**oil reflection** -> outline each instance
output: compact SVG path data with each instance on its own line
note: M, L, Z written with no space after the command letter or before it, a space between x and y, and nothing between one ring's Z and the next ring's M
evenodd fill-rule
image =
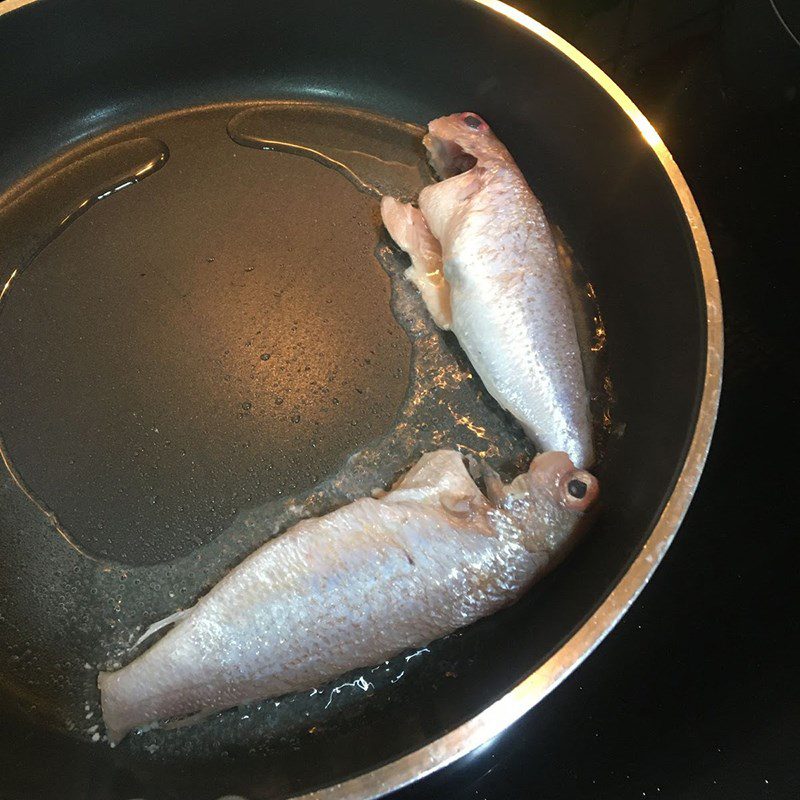
M154 138L142 137L112 144L91 153L41 178L20 194L0 204L0 240L3 244L2 262L17 264L0 293L0 302L4 298L18 274L22 273L39 253L74 221L96 203L127 187L134 185L160 169L169 159L169 149L165 143Z
M432 178L422 151L424 128L372 115L366 112L319 103L275 101L248 108L233 116L228 123L228 135L238 144L256 149L282 151L310 158L338 171L360 190L376 198L386 194L406 199L413 199Z
M160 169L169 159L169 150L166 144L154 138L144 137L111 144L57 170L39 180L21 194L0 206L0 240L3 244L2 260L16 264L0 291L0 313L11 289L38 255L73 222L96 203L142 180ZM96 560L80 547L63 527L54 512L34 495L15 468L0 431L0 460L14 484L44 517L52 528L79 554L92 560Z

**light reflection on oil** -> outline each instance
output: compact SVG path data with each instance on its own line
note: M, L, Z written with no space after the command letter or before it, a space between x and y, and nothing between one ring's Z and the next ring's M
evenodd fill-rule
M17 275L20 269L15 268L12 272L0 291L0 303L2 303L3 298L9 290L14 279Z
M0 240L3 244L2 260L13 260L17 265L0 294L0 301L6 295L14 278L25 270L40 252L91 206L119 191L137 183L160 169L169 159L169 149L165 143L151 137L140 137L111 144L87 155L41 178L19 195L0 203Z
M456 423L460 425L464 425L469 430L478 437L482 439L486 439L486 431L485 427L476 425L468 416L463 415L459 417L455 417Z
M168 160L169 150L163 142L148 137L121 141L102 148L40 179L20 195L0 205L0 239L3 243L2 259L14 260L17 264L0 290L0 312L11 289L39 254L75 220L96 203L123 189L133 185L160 169ZM75 542L46 504L35 496L14 467L0 431L0 459L11 480L71 548L82 556L95 560Z
M0 459L12 480L17 487L25 496L41 513L50 525L72 549L84 557L93 561L97 560L79 546L63 527L54 513L30 491L14 467L6 450L5 443L0 435Z
M594 330L592 336L592 342L590 348L591 352L598 353L604 349L606 342L606 330L604 322L597 303L597 296L594 287L591 282L586 282L586 293L594 309L592 316L592 320L594 324Z
M234 115L228 123L228 135L238 144L259 149L281 151L311 158L340 172L360 190L374 197L388 194L405 199L413 199L432 178L422 151L421 141L425 130L421 127L376 116L362 111L309 102L273 101L252 106Z

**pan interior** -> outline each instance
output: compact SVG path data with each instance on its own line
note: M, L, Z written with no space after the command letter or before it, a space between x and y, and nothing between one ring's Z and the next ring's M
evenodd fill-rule
M8 205L0 226L14 236L20 258L8 247L3 259L19 269L4 299L0 323L0 361L8 366L0 383L0 427L8 460L34 499L55 514L63 532L89 555L130 565L153 564L183 556L218 537L242 511L307 491L336 470L354 450L388 431L409 387L410 341L391 314L389 279L373 258L377 232L374 203L334 172L307 159L254 151L235 145L225 132L230 109L170 117L115 134L115 140L95 144L89 154L69 160ZM160 156L165 164L146 178L139 175ZM103 198L84 211L86 199Z
M295 502L263 488L283 467L251 476L239 464L260 462L244 448L223 453L217 425L247 441L248 432L267 427L250 392L238 394L211 381L223 368L186 341L174 342L148 328L135 334L163 349L194 394L181 408L187 419L204 408L203 432L191 438L201 453L204 437L238 474L217 476L221 487L256 486L252 506L198 477L218 501L199 526L184 527L176 507L169 535L141 527L124 542L139 510L160 526L181 479L186 493L198 494L180 472L158 471L164 442L139 433L151 476L164 475L164 490L132 470L122 478L138 491L123 498L132 517L104 537L74 522L39 460L23 463L25 448L45 447L48 438L11 442L8 450L35 498L55 511L66 532L100 562L78 555L11 480L0 487L0 794L12 798L84 798L90 785L97 797L212 800L229 794L277 800L335 784L419 749L488 708L561 647L615 586L650 534L676 484L694 428L706 362L705 298L693 235L671 181L646 141L613 99L563 52L474 2L418 0L412 14L405 3L299 1L293 4L196 2L97 0L40 1L0 16L0 105L0 191L4 210L10 196L103 147L134 140L121 151L146 169L140 180L88 206L12 282L0 315L3 334L0 384L18 379L18 367L5 371L19 317L5 315L48 258L76 271L74 258L96 259L91 247L105 242L106 273L92 273L117 300L106 312L164 325L142 299L162 297L165 314L178 315L187 299L167 294L168 266L192 279L214 326L239 337L228 357L241 386L258 388L244 344L260 328L251 321L221 319L205 287L254 309L248 291L223 283L226 264L240 267L236 280L257 279L233 243L247 244L243 226L265 248L269 214L247 190L272 191L268 178L282 158L314 182L313 208L324 180L337 208L322 212L353 235L347 263L361 241L364 276L389 327L375 339L398 346L381 352L402 374L352 364L386 409L370 410L368 400L352 398L355 417L351 445L331 438L329 473L299 471ZM624 435L610 441L602 467L603 509L595 528L563 565L514 606L381 671L345 676L340 692L296 698L251 714L232 712L202 726L132 737L115 750L90 740L97 717L93 684L97 666L129 657L127 643L140 627L189 603L266 535L296 519L296 505L313 513L387 483L433 442L425 436L446 418L445 438L483 452L484 440L435 402L406 437L392 437L422 374L460 408L473 379L449 380L469 372L451 339L412 328L406 320L426 317L399 277L406 262L382 240L374 201L340 173L292 153L263 151L231 141L228 123L248 106L230 100L303 99L354 107L421 124L444 113L472 110L489 121L574 249L596 291L608 335L607 354ZM61 285L79 305L72 317L56 292L40 296L77 345L90 334L110 359L128 347L109 340L115 322L88 308L91 287ZM91 482L72 474L70 446L60 456L73 513L99 522L106 511L92 480L120 489L82 414L83 447L100 453ZM58 426L34 406L48 403L57 372L69 358L64 341L45 330L49 352L19 351L39 364L42 391L18 417ZM163 380L184 388L127 349L134 371L115 366L116 376L133 376L147 404ZM347 297L347 314L361 314L367 295L328 284L333 307ZM121 299L111 276L146 250L152 263L138 264ZM225 175L232 160L249 159L240 192L208 176ZM474 429L503 431L504 421L486 397L484 422L465 412ZM120 171L103 169L95 197L127 182L130 161ZM288 223L321 242L313 216L304 207ZM201 221L180 248L171 239L193 213ZM201 134L214 110L175 112L221 102L213 133ZM130 393L111 387L105 399L119 409ZM80 406L82 388L69 372L73 392L62 405ZM20 261L1 262L0 290ZM197 387L225 400L217 413ZM124 247L117 252L103 227L115 228ZM221 193L240 212L235 219L216 200ZM344 219L338 209L351 209L366 228ZM211 212L216 208L231 224L222 229ZM263 134L257 126L240 130L241 136ZM513 428L509 459L519 455ZM194 430L187 420L177 418L176 429ZM90 386L97 377L78 364ZM162 164L160 142L170 150Z
M133 643L146 625L190 604L242 557L304 516L317 515L388 484L426 451L447 446L486 460L508 478L524 469L534 450L513 420L488 396L451 335L436 329L412 285L401 276L409 260L385 238L377 203L382 192L412 198L431 177L420 145L423 129L374 115L318 103L276 102L196 108L119 128L63 156L8 198L1 216L8 277L0 311L0 419L4 457L3 491L24 524L2 543L4 558L28 576L23 589L4 585L19 604L5 620L7 645L0 668L33 715L45 713L53 726L90 742L104 739L95 684L97 669L114 669L131 659ZM320 729L407 676L432 649L426 648L309 692L225 714L214 722L177 732L152 731L131 737L125 748L166 758L213 751L221 739L262 752L289 730ZM582 322L587 364L595 376L598 425L608 420L607 379L599 357L604 343L594 291L563 250ZM31 636L30 617L43 621Z

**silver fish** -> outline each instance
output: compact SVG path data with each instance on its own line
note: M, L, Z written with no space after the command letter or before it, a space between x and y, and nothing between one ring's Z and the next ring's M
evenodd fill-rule
M353 668L378 664L409 647L421 647L512 602L565 555L599 490L595 477L574 467L563 452L538 455L527 472L505 486L491 470L485 473L488 500L475 484L458 452L442 450L427 454L383 498L362 498L325 516L301 521L280 537L269 542L245 559L193 606L151 626L144 638L167 624L175 624L165 636L123 669L98 675L103 715L110 743L118 743L130 730L160 721L213 713L227 708L317 686Z
M425 187L419 195L418 208L385 195L381 203L382 220L395 242L411 256L412 265L405 274L417 286L436 324L452 330L490 394L520 422L527 435L543 450L565 451L577 466L591 466L594 456L588 397L574 317L564 273L550 226L540 205L508 151L479 116L463 112L431 121L423 141L434 170L444 180Z

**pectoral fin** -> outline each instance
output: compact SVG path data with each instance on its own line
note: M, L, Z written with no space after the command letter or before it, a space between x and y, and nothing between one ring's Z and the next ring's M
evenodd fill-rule
M192 610L192 608L180 610L150 625L134 644L133 647L136 648L146 640L162 629L170 625L176 624L186 617Z
M438 326L445 330L449 330L451 324L450 287L443 274L442 253L440 243L432 234L420 210L410 204L402 202L392 197L386 196L381 201L381 212L383 221L389 233L397 245L411 256L412 265L405 271L405 277L417 287L429 312Z

